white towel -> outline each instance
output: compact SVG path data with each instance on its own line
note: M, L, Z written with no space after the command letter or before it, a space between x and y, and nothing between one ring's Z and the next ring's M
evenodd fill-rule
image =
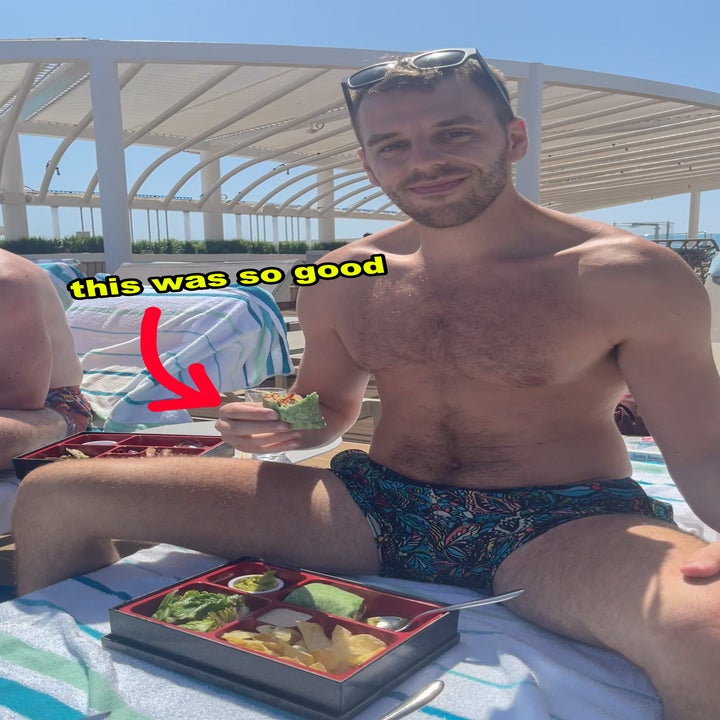
M84 373L82 389L93 407L97 426L107 431L122 432L191 420L188 411L151 412L146 405L153 400L177 398L175 394L160 384L148 372L140 351L140 326L146 308L155 306L161 309L157 341L161 362L167 371L186 385L195 386L187 371L190 365L201 362L218 391L223 392L259 385L267 378L290 373L291 367L284 321L275 301L269 293L259 288L243 289L231 286L221 289L159 294L149 287L140 295L74 301L66 313Z

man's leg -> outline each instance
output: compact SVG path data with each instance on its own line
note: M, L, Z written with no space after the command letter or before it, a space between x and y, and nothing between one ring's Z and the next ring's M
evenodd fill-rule
M328 470L277 463L261 463L249 460L206 458L128 458L122 459L68 460L41 467L29 474L20 484L13 512L13 529L17 551L17 585L20 594L108 564L118 558L109 538L170 543L229 558L250 554L289 565L309 565L320 570L343 573L373 573L378 571L377 552L369 525L340 480Z
M661 696L666 720L704 720L717 716L720 705L720 685L716 679L720 663L720 579L685 580L678 569L682 562L703 544L700 540L663 524L637 516L612 515L587 518L564 524L519 548L502 563L495 578L494 589L500 593L516 587L526 588L526 593L511 604L513 610L537 624L574 639L616 650L645 670Z
M39 447L59 441L67 435L67 427L64 419L56 412L48 408L42 408L37 410L0 410L0 470L12 468L12 458L18 455Z

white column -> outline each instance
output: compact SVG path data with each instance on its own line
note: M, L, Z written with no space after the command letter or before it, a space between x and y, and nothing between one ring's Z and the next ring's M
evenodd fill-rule
M235 235L236 239L242 239L242 214L235 214Z
M526 156L516 164L516 187L519 193L533 202L538 203L540 199L541 161L542 104L543 82L543 65L539 63L530 63L528 78L518 81L518 93L517 114L525 120L528 133L528 150Z
M124 152L120 91L116 64L111 58L97 51L90 60L90 86L92 103L101 215L106 272L113 273L125 262L130 261L132 254L130 220L130 213L128 205L127 180Z
M220 185L210 196L204 206L203 217L204 239L224 239L222 204L222 189ZM201 189L204 200L208 190L220 177L220 162L217 158L201 168ZM200 159L202 163L210 153L200 151Z
M184 233L184 237L185 241L191 241L191 233L190 212L188 211L183 211Z
M279 220L278 216L274 215L272 217L272 241L274 246L276 250L279 250Z
M312 241L312 226L310 218L305 218L305 240L309 245Z
M335 240L335 224L333 216L326 217L321 215L318 219L318 240L321 242L331 242ZM318 188L318 194L322 194L333 187L333 170L323 170L318 173L318 179L321 183ZM330 194L318 201L317 210L321 212L332 205L334 201L334 192Z
M19 140L17 131L13 130L9 137L0 179L0 187L3 197L3 210L4 233L6 240L11 240L29 237L27 210L21 161Z
M60 234L59 214L59 210L58 206L52 206L51 209L52 233L53 239L59 239L61 235Z
M692 191L690 194L690 204L688 226L688 238L697 238L699 234L699 224L700 202L701 195L700 191Z

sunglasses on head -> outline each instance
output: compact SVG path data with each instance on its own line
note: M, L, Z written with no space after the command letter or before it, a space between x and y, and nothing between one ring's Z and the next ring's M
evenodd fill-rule
M467 48L463 49L443 49L428 51L403 59L417 69L440 69L460 67L472 58L476 59L484 73L488 76L500 96L512 111L510 100L506 90L477 49ZM347 107L352 113L353 103L351 91L356 90L366 89L382 81L392 69L398 64L399 59L375 64L356 71L343 80L341 85Z

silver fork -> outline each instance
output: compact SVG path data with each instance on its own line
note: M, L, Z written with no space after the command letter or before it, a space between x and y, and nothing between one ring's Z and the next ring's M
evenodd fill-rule
M426 704L435 698L444 688L444 683L440 680L436 680L426 685L390 711L379 718L379 720L398 720L408 715Z

